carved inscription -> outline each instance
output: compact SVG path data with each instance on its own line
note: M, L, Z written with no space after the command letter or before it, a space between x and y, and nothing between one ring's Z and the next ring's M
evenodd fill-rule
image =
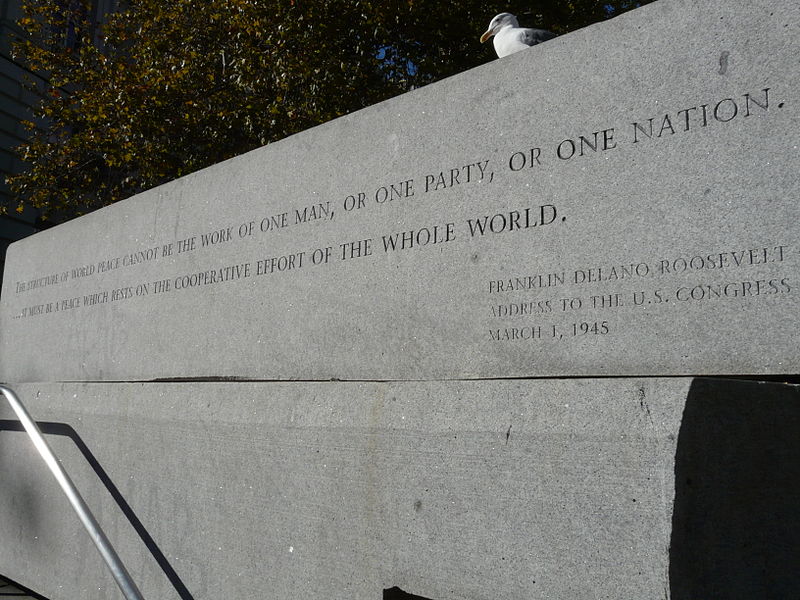
M485 289L490 299L489 314L499 324L489 328L487 339L494 342L513 342L566 339L584 336L605 336L613 333L613 327L609 320L609 313L643 310L680 310L687 305L773 298L792 294L794 282L785 274L787 261L797 259L797 250L788 244L735 250L716 250L702 253L654 259L648 262L573 267L543 274L523 275L488 280ZM722 273L722 277L706 278L710 274ZM768 276L763 274L763 266L770 267Z
M692 106L642 116L628 122L531 144L526 148L499 149L494 157L475 156L473 160L401 174L394 180L342 190L338 200L305 201L253 215L245 221L212 224L204 231L187 231L156 244L124 249L119 253L53 272L46 271L15 282L11 289L18 304L14 319L50 318L115 303L135 301L154 302L166 294L198 293L207 287L232 285L245 280L256 284L277 277L290 277L305 270L328 268L342 262L386 260L392 255L491 243L500 236L535 236L546 230L569 236L572 219L569 208L551 199L533 196L525 190L510 208L498 211L476 209L467 217L449 218L445 202L437 217L410 226L386 227L322 245L319 227L374 210L398 210L410 203L457 199L460 190L477 189L487 197L500 180L512 186L527 171L619 152L640 153L677 136L699 135L716 127L734 127L748 119L763 119L784 107L772 88L767 87L720 99L707 99ZM672 256L619 257L617 264L554 264L543 273L503 273L485 281L475 293L486 298L485 313L474 317L476 333L490 343L540 343L614 336L625 321L617 316L640 310L678 311L682 306L747 300L779 299L797 292L787 266L798 259L798 249L789 244L752 239L749 247L693 249L685 247ZM249 244L246 260L229 261L218 252L234 244ZM152 263L164 263L164 272L157 280L143 280L138 267ZM175 256L194 253L200 267L187 272L173 265ZM274 252L272 241L276 235L288 235L294 248ZM109 286L103 279L109 274L125 273L126 284ZM59 293L66 282L81 281L81 293Z

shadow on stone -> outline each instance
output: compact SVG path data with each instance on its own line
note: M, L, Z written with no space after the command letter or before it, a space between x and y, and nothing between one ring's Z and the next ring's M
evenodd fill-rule
M421 596L407 593L398 587L394 587L383 590L383 600L431 600Z
M155 541L95 456L77 432L69 425L65 423L45 422L40 421L36 424L44 435L58 435L70 438L116 503L162 570L182 600L194 600L192 595ZM0 419L0 431L8 431L25 432L20 421Z
M795 597L800 587L800 422L800 386L711 379L697 379L692 384L686 404L678 441L675 468L676 491L670 552L670 587L672 600L690 600L712 598L729 600L776 599Z
M49 600L46 598L36 593L22 585L14 582L0 575L0 598L10 598L14 597L20 600Z

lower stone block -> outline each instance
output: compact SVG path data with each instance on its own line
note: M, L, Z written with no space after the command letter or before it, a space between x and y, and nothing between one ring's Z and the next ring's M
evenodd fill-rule
M378 599L394 587L419 597L433 599L790 597L800 586L800 522L796 509L800 486L800 387L786 384L691 378L632 378L388 383L257 383L25 384L15 388L40 424L147 599L238 598ZM114 598L119 594L94 547L7 406L0 404L0 564L3 574L55 600Z

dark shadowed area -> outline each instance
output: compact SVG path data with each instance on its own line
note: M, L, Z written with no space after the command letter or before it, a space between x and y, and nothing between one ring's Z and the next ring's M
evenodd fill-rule
M420 596L408 593L404 591L398 587L394 587L383 590L383 600L430 600L430 599Z
M800 387L727 380L697 379L691 387L679 435L675 467L676 493L670 554L670 587L672 600L689 600L701 598L750 599L780 599L796 597L800 586L800 399Z

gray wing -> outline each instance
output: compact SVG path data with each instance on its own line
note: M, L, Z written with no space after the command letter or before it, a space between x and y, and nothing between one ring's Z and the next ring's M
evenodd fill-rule
M532 46L556 37L556 34L545 30L528 28L521 29L521 35L520 40L528 46Z

